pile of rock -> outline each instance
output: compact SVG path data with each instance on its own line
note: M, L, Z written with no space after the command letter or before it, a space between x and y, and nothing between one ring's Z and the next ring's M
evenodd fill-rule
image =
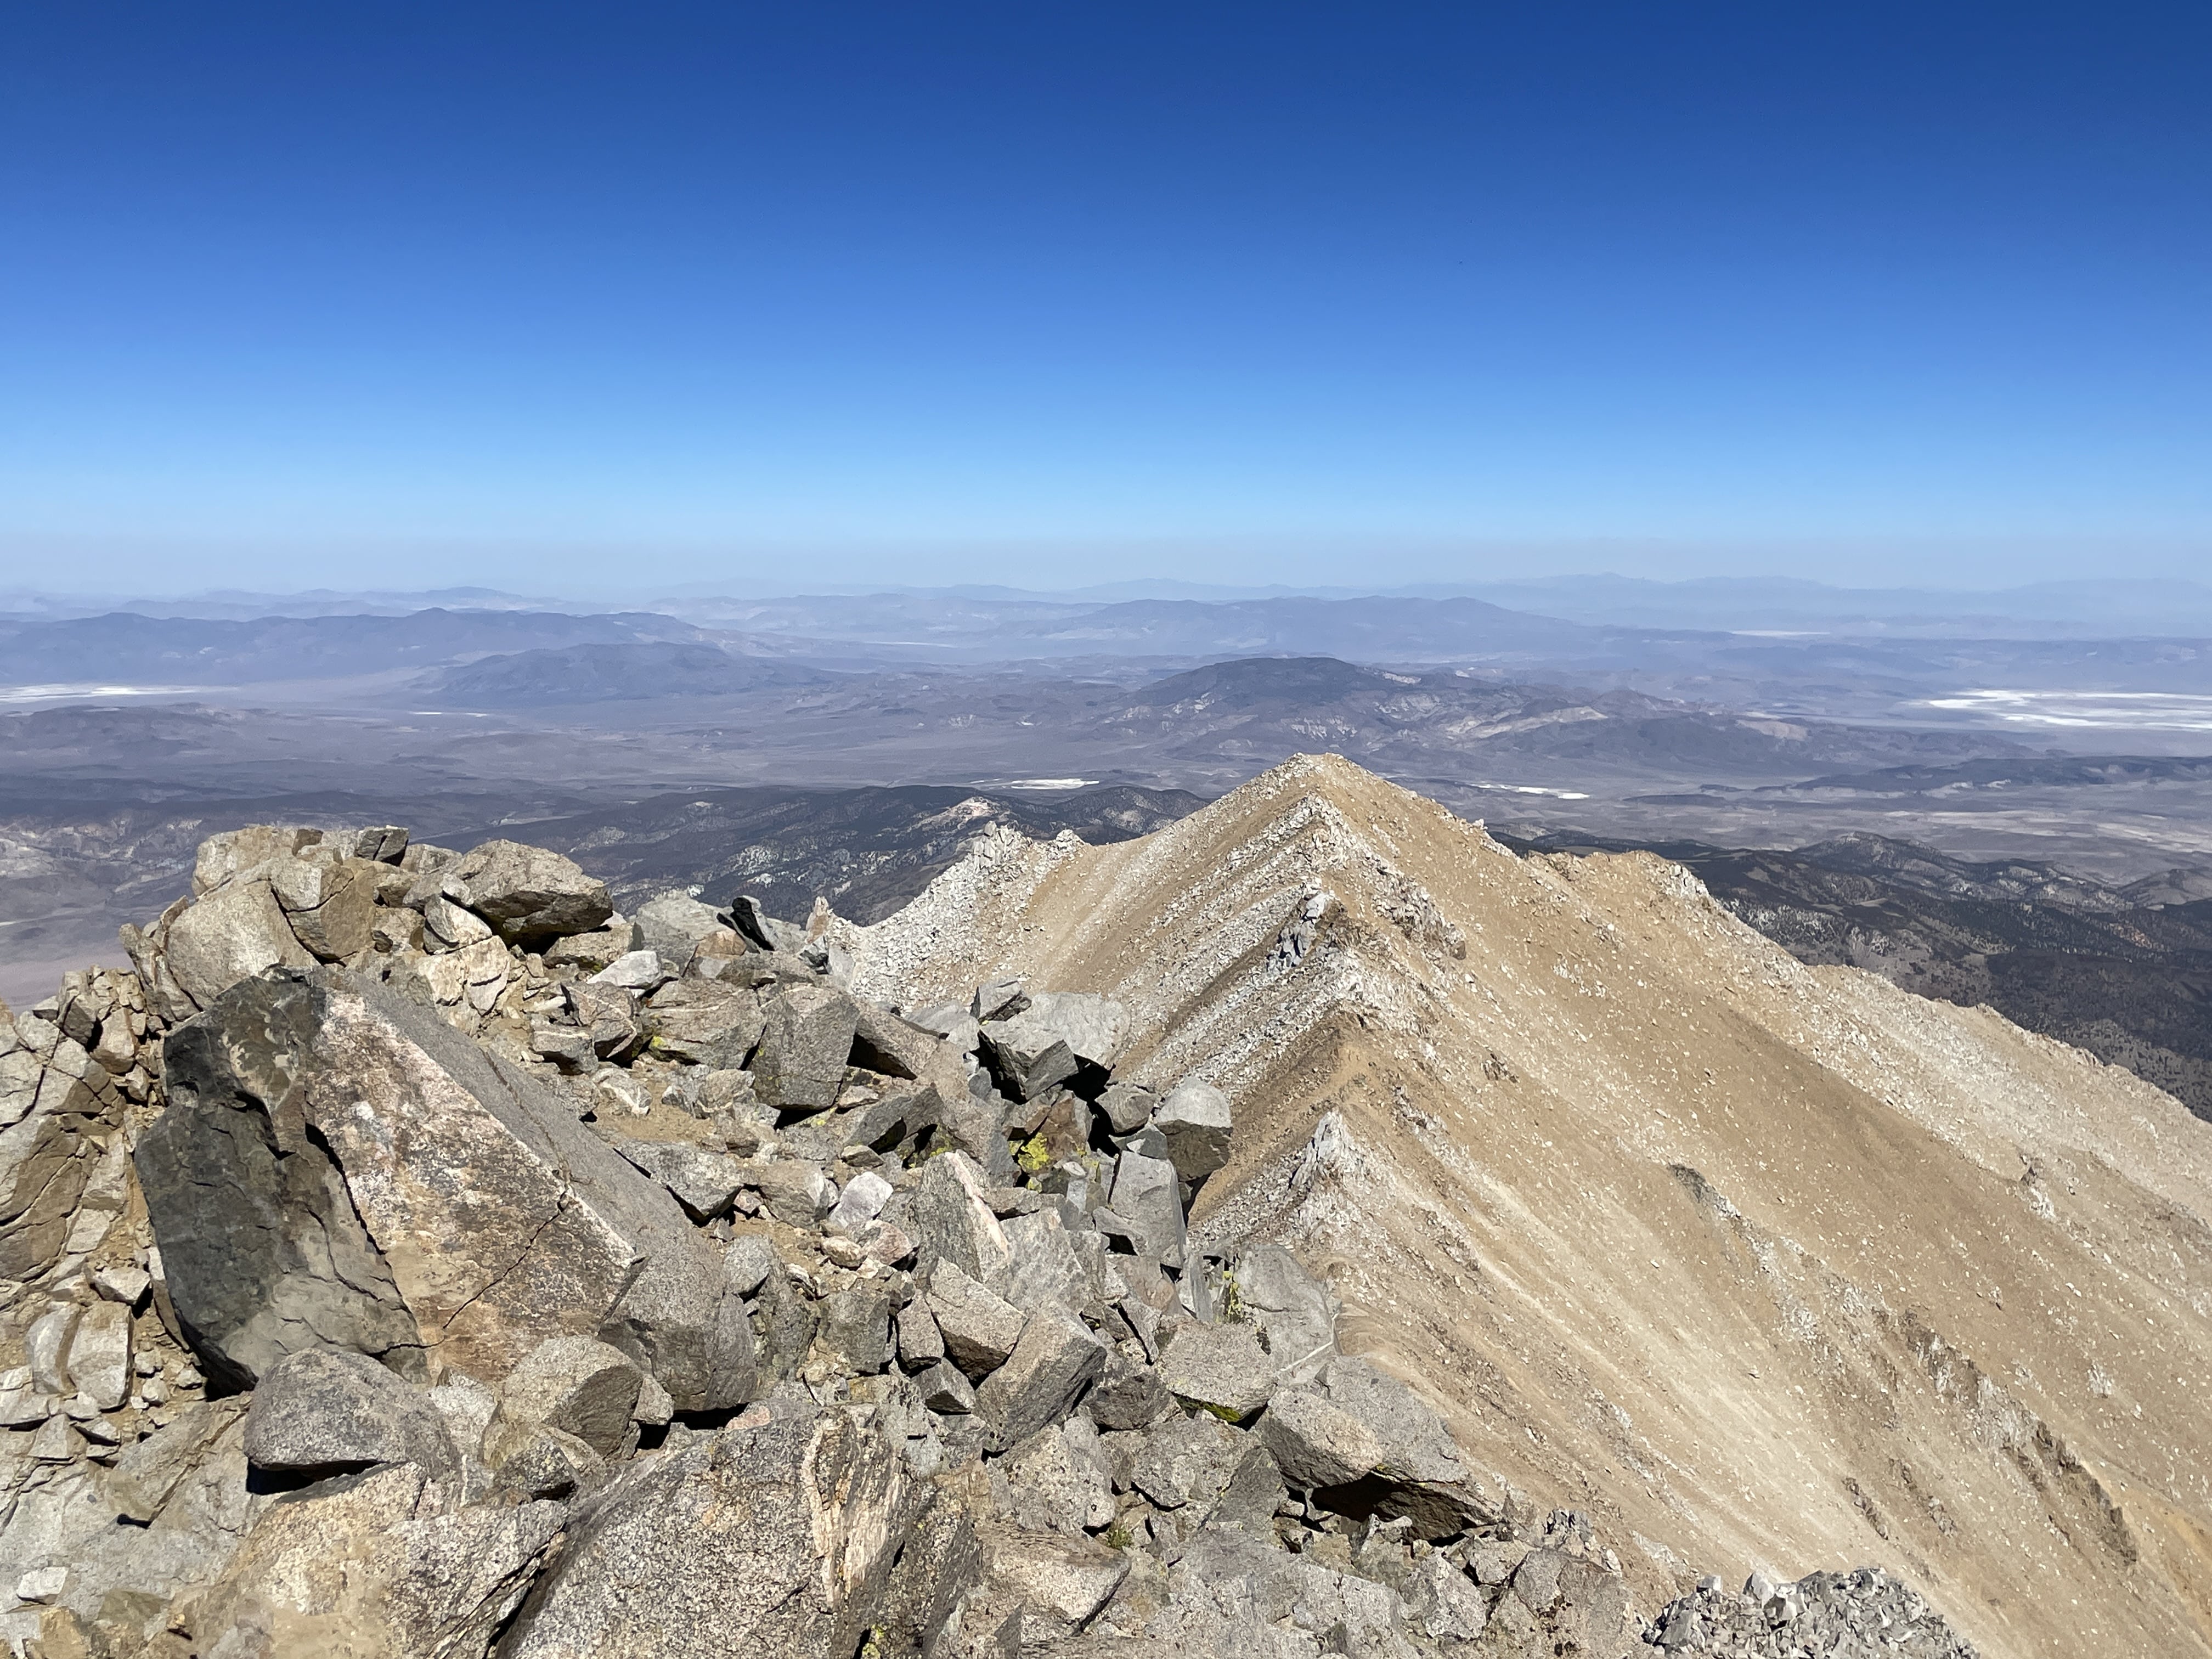
M1191 1200L1231 1156L1231 1103L1199 1078L1157 1092L1114 1074L1128 1034L1120 1006L1097 996L988 983L963 1003L904 1011L852 995L829 930L667 894L629 919L568 860L503 841L455 854L379 827L343 835L260 826L210 840L190 898L129 940L137 973L73 975L61 996L0 1029L6 1336L24 1356L6 1382L0 1629L40 1655L690 1656L1540 1654L1619 1659L1638 1639L1618 1564L1573 1514L1536 1526L1485 1493L1439 1418L1403 1384L1337 1350L1334 1298L1279 1246L1200 1253L1185 1229Z
M1649 1649L1669 1655L1753 1656L1755 1659L1792 1659L1796 1655L1898 1655L1908 1659L1972 1659L1974 1650L1918 1594L1878 1567L1865 1567L1848 1574L1815 1573L1793 1583L1775 1583L1757 1572L1750 1576L1740 1594L1728 1594L1717 1577L1703 1578L1694 1592L1667 1604L1643 1634Z

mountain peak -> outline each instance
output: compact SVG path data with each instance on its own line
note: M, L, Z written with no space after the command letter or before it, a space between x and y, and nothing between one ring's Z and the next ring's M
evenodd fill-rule
M1278 1240L1328 1267L1356 1348L1422 1391L1505 1486L1585 1490L1612 1528L1717 1559L1856 1560L1880 1548L1917 1558L1988 1651L2116 1650L2107 1626L2154 1552L2120 1471L2199 1458L2209 1437L2187 1379L2205 1375L2212 1337L2174 1302L2212 1291L2198 1249L2181 1238L2212 1194L2212 1142L2180 1105L2129 1074L1980 1011L1924 1001L1855 969L1806 968L1723 911L1685 871L1648 854L1515 857L1474 826L1335 756L1300 756L1156 835L1109 848L1001 839L856 943L862 983L883 964L957 985L1019 974L1106 994L1150 1036L1125 1061L1139 1082L1201 1073L1236 1102L1238 1146L1193 1213L1194 1237L1215 1249ZM2154 1572L2134 1651L2189 1626L2184 1586ZM2038 1591L2059 1579L2084 1584L2078 1605Z

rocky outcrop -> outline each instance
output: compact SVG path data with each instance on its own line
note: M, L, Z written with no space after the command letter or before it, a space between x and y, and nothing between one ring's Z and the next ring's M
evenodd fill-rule
M608 1654L975 1659L1012 1655L1621 1655L1691 1628L1673 1606L1645 1622L1588 1521L1486 1484L1420 1392L1338 1344L1336 1296L1281 1244L1207 1248L1188 1217L1237 1150L1229 1096L1194 1078L1146 1088L1113 1073L1133 1036L1116 1001L1000 981L911 1014L854 994L828 936L670 895L625 921L566 860L503 842L455 856L384 826L345 836L262 827L210 840L188 900L132 942L136 974L75 976L55 1001L0 1028L15 1179L7 1509L0 1512L0 1619L27 1654L561 1659ZM1859 1630L1863 1608L1802 1626Z

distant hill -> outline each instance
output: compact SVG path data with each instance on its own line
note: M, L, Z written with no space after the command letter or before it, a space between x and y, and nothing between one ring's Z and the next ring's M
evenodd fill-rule
M425 677L419 688L456 707L503 708L676 696L728 695L769 688L805 686L830 681L837 676L775 660L738 655L713 645L662 642L577 645L492 656Z
M534 611L453 611L431 609L399 616L276 617L238 620L149 617L122 612L55 621L0 621L0 674L13 684L155 683L201 686L333 678L442 665L486 653L641 641L702 641L704 630L670 617L645 613L585 616Z

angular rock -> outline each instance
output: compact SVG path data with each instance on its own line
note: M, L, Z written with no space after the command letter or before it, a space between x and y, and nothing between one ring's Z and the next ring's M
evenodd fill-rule
M901 1367L910 1372L921 1372L932 1368L945 1358L942 1335L924 1297L915 1297L899 1310L895 1321L896 1349Z
M306 848L323 842L322 831L297 826L247 825L234 830L219 832L203 840L197 849L191 885L194 897L211 890L241 872L274 859L292 856Z
M744 1167L746 1182L760 1193L761 1198L775 1218L793 1226L811 1230L832 1210L839 1196L836 1188L819 1164L798 1159L775 1158L753 1161Z
M119 1304L103 1300L86 1308L68 1347L67 1370L74 1389L104 1411L118 1410L130 1395L131 1378L131 1323L130 1309Z
M659 1182L677 1200L693 1220L702 1223L729 1212L735 1194L748 1182L750 1171L740 1160L684 1142L648 1141L624 1138L611 1143L624 1159L643 1173Z
M244 1446L246 1460L256 1468L281 1471L334 1473L379 1463L414 1462L433 1475L453 1469L459 1458L445 1418L423 1388L410 1383L366 1355L336 1350L306 1350L289 1355L268 1369L254 1390L246 1420Z
M268 881L289 928L300 943L319 959L336 962L369 948L379 886L386 873L383 866L352 857L327 863L280 858L269 866Z
M1008 1497L1003 1509L1019 1528L1032 1531L1054 1531L1073 1537L1106 1526L1115 1518L1115 1506L1109 1471L1098 1449L1096 1433L1085 1419L1077 1418L1063 1427L1042 1430L1012 1450L993 1466L994 1476L1004 1480Z
M818 1319L814 1351L844 1375L872 1376L888 1370L892 1357L890 1301L888 1288L878 1283L863 1283L822 1298L816 1307Z
M1065 1417L1103 1366L1108 1345L1073 1312L1050 1304L1029 1316L1012 1355L977 1388L977 1410L989 1425L994 1446L1005 1449Z
M1151 1089L1134 1084L1117 1081L1109 1085L1100 1095L1096 1105L1107 1120L1113 1134L1129 1135L1142 1130L1151 1121L1157 1097Z
M221 1577L199 1599L194 1615L195 1650L231 1659L286 1659L321 1653L403 1655L480 1654L523 1595L561 1527L566 1511L556 1503L459 1508L421 1468L401 1463L319 1486L265 1508Z
M826 1231L854 1237L878 1215L893 1189L890 1182L874 1171L863 1171L848 1182L823 1224Z
M972 1278L950 1258L944 1258L932 1274L926 1302L940 1336L944 1354L971 1377L981 1378L1004 1364L1019 1343L1024 1325L1024 1314Z
M910 1194L906 1217L900 1224L915 1238L924 1269L939 1260L953 1262L971 1279L987 1286L1005 1282L1012 1255L1005 1231L991 1207L985 1183L966 1155L954 1151L929 1159Z
M169 925L161 957L165 969L195 1007L205 1009L232 986L272 966L308 968L316 959L296 939L266 880L234 880L202 896Z
M668 969L659 956L651 951L640 949L627 953L590 976L586 983L644 994L670 980Z
M1188 1079L1158 1104L1151 1122L1164 1137L1170 1159L1182 1180L1197 1184L1226 1164L1231 1146L1232 1115L1228 1097L1212 1085L1198 1079Z
M902 1450L869 1408L838 1408L725 1429L712 1443L629 1467L571 1522L568 1541L501 1643L501 1659L580 1659L587 1655L653 1654L656 1659L722 1659L737 1653L780 1659L850 1659L877 1619L895 1561L928 1498L908 1474Z
M789 986L766 1000L763 1028L751 1067L758 1099L778 1109L823 1109L833 1104L843 1083L858 1020L857 1006L845 992L830 985Z
M1342 1489L1358 1488L1360 1506L1389 1517L1410 1516L1417 1537L1443 1537L1494 1520L1498 1512L1480 1496L1443 1420L1405 1386L1360 1360L1339 1358L1325 1366L1311 1385L1277 1390L1258 1430L1291 1487L1313 1492L1323 1507L1334 1507Z
M1024 1531L996 1525L980 1528L986 1583L1005 1593L1020 1613L1019 1651L1074 1634L1090 1626L1130 1573L1128 1556L1087 1538L1072 1538L1058 1533Z
M855 1000L855 1031L851 1053L852 1062L887 1076L918 1080L927 1078L940 1055L944 1042L938 1033L915 1025L897 1015L864 1000Z
M1130 1483L1159 1509L1176 1510L1192 1504L1202 1516L1224 1493L1251 1446L1249 1439L1218 1419L1202 1414L1173 1416L1146 1433L1130 1466Z
M708 1399L748 1342L740 1304L722 1285L720 1254L699 1237L668 1194L575 1121L574 1110L417 1006L337 969L276 972L236 987L221 1003L172 1034L165 1050L170 1105L141 1138L135 1159L174 1310L190 1342L219 1376L246 1385L285 1353L313 1346L340 1346L417 1368L433 1345L442 1364L495 1382L548 1334L599 1335L651 1368L684 1409L709 1409Z
M687 894L672 891L659 895L638 908L635 920L642 947L655 951L673 972L681 973L690 963L699 941L725 928L721 914Z
M974 1413L975 1407L975 1389L960 1370L949 1361L940 1361L919 1374L914 1381L924 1405L928 1410L943 1414L963 1415Z
M630 1358L610 1346L585 1336L549 1338L527 1354L499 1384L497 1395L501 1419L509 1425L549 1426L574 1437L601 1456L613 1456L627 1437L644 1379Z
M1130 1226L1139 1255L1152 1257L1170 1267L1180 1269L1184 1262L1185 1224L1177 1173L1172 1164L1127 1150L1117 1156L1110 1198L1111 1209Z
M493 929L482 918L441 894L429 899L422 909L422 922L428 936L424 944L430 951L460 949L493 938Z
M1100 1376L1085 1398L1085 1407L1094 1423L1102 1430L1118 1431L1141 1430L1158 1423L1176 1409L1176 1401L1155 1367L1128 1358L1117 1349L1109 1351Z
M1167 1341L1158 1370L1163 1383L1179 1400L1231 1424L1248 1423L1266 1407L1275 1387L1273 1363L1251 1325L1188 1323L1180 1328Z
M649 998L643 1017L651 1050L663 1058L720 1069L740 1068L760 1040L767 1023L757 996L752 990L711 980L693 979L672 981L663 986Z
M541 958L548 968L574 968L594 974L643 945L633 923L617 921L605 928L558 938L544 949Z
M602 927L613 913L605 884L589 877L570 860L549 850L495 839L459 855L445 873L466 884L469 896L464 902L507 940L523 941L584 933Z
M33 1387L41 1393L53 1396L73 1392L68 1362L70 1345L82 1316L82 1310L74 1304L64 1304L52 1308L31 1324L25 1336L26 1361Z

